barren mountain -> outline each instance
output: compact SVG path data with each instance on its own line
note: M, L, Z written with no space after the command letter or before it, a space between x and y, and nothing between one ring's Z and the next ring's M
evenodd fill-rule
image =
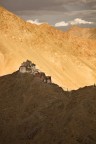
M14 73L6 76L0 77L0 144L96 144L96 86L85 87L80 89L68 92L63 91L60 87L54 84L48 84L41 81L41 79L30 74L22 74L18 71Z
M96 82L96 39L92 37L94 37L96 29L95 29L91 31L91 29L87 31L86 29L84 30L88 32L82 32L82 28L74 28L77 29L73 34L74 29L70 32L62 32L47 24L43 24L39 26L26 22L17 16L13 14L5 9L1 7L0 8L0 75L5 75L11 73L16 70L17 70L22 61L29 59L33 61L37 64L38 68L41 69L47 74L52 76L52 80L64 88L75 89L86 85L90 85ZM79 34L76 33L79 31Z
M86 39L86 38L89 39L96 39L96 28L81 28L77 26L73 26L71 29L70 28L68 32L73 35Z

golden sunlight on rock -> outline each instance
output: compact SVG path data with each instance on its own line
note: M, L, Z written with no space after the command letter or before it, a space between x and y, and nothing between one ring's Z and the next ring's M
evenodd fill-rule
M61 86L65 89L69 88L70 89L76 89L83 86L88 85L94 84L96 81L96 29L90 29L74 27L69 30L67 31L69 32L62 32L47 24L43 24L38 26L37 25L26 22L15 15L0 7L0 76L5 75L11 73L19 69L20 64L27 59L29 59L33 62L43 71L47 74L52 76L52 80L60 86Z

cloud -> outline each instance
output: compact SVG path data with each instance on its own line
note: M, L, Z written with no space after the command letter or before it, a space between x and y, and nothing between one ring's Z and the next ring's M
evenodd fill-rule
M41 24L37 18L36 20L32 21L34 20L27 20L27 22L38 25L41 25L42 23Z
M57 24L56 22L55 27L65 26L68 26L69 24L64 21L58 23Z
M77 18L75 19L74 20L69 22L69 24L73 25L78 24L93 24L93 22L90 22Z
M65 22L65 21L60 22L55 24L55 27L59 27L64 26L72 25L85 24L93 24L93 22L86 21L79 18L77 18L72 21Z

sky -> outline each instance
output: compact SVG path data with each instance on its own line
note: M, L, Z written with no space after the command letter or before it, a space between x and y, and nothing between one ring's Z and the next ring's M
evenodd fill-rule
M32 23L40 24L44 22L52 25L58 27L67 27L73 25L80 25L86 27L96 27L96 0L0 0L0 5L6 8L14 13L18 15L24 19L27 20Z

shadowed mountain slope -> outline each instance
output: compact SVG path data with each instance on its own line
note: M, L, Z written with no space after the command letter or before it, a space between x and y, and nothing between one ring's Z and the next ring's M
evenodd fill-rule
M64 88L75 89L88 85L94 84L96 81L96 40L94 39L86 38L86 32L84 38L80 37L74 33L74 35L69 32L62 32L47 24L43 24L39 26L26 22L10 12L5 9L1 7L0 8L0 69L0 75L5 75L13 72L17 70L22 61L26 60L24 59L29 59L33 61L37 64L38 68L45 72L47 75L51 75L53 79L53 81ZM82 34L82 29L80 29L79 32L80 34L80 30ZM77 28L77 32L78 30L79 28Z
M0 78L0 144L57 144L96 144L96 86L91 86L83 88L76 91L66 92L61 89L58 85L52 84L43 83L40 78L34 76L29 74L22 74L17 71L15 73L1 77Z

